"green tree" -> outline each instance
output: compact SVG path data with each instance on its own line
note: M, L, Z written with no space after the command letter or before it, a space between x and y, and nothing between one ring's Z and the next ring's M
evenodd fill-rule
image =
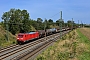
M44 23L43 21L44 25L44 29L49 29L50 27L49 23L47 19L45 19Z
M37 31L38 27L38 24L36 20L31 19L30 22L30 23Z
M59 27L59 23L60 23L58 19L56 22L57 27L58 25Z
M66 26L65 25L63 20L61 21L59 18L56 22L56 24L58 27L60 23L61 24L62 23L62 27Z
M8 24L9 26L9 31L13 34L15 34L19 32L29 32L30 30L30 23L29 19L30 21L29 16L29 12L28 14L27 10L14 9L10 9L10 11L6 12L4 12L2 16L2 21L3 19L5 24L4 25ZM22 23L22 24L21 25L21 23ZM5 25L5 27L6 27L6 26Z
M43 20L41 18L37 18L37 22L40 23L42 23Z
M54 25L53 20L51 19L48 20L48 25L51 26L49 25Z
M22 10L22 17L23 29L21 29L21 32L29 32L31 29L30 24L29 13L28 14L27 10Z
M53 20L51 19L49 19L48 22L53 23Z
M41 18L37 18L37 30L42 30L43 28L43 20Z
M70 20L67 21L68 27L72 28L72 21Z

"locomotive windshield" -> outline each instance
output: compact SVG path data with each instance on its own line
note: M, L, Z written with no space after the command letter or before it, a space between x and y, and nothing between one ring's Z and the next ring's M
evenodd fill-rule
M18 35L18 38L22 38L24 36L22 35Z

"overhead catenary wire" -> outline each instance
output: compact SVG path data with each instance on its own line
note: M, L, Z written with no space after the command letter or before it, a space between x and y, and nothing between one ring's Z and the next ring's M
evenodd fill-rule
M59 12L52 16L50 18L54 17L59 14L60 14L60 15L59 24L60 30L63 30L62 29L62 22L61 23L60 21L62 21L62 15L62 11ZM60 31L60 38L62 38L62 32Z
M54 17L59 14L61 13L59 12L54 15L50 17L50 18Z

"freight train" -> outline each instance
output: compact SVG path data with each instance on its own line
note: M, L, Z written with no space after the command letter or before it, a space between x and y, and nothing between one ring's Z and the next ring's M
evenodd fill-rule
M43 37L46 35L44 34L48 35L56 33L61 31L60 29L52 28L53 29L40 30L34 31L36 32L23 33L19 33L17 39L17 43L20 44L24 43L28 41L32 40ZM70 29L68 28L62 28L62 31L68 30Z

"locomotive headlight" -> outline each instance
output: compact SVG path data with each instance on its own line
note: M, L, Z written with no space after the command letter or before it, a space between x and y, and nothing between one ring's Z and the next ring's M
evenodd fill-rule
M18 37L17 39L19 39Z

